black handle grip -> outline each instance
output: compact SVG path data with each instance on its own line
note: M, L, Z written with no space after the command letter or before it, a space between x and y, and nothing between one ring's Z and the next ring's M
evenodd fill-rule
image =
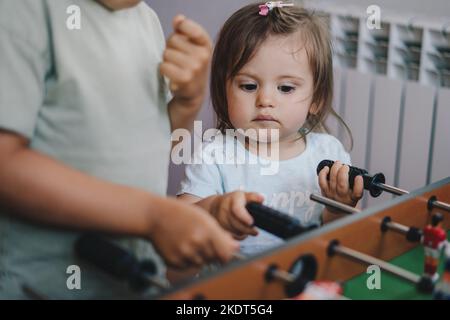
M280 212L276 210L256 202L251 202L246 205L246 208L253 218L254 218L255 224L258 227L283 239L288 239L292 237L296 236L313 229L317 226L303 227L299 220L286 214Z
M150 260L140 261L133 255L117 245L100 236L91 234L85 234L78 239L75 244L75 251L78 256L83 259L120 280L124 280L128 281L132 289L139 291L143 290L149 287L148 277L155 274L157 270L155 264Z
M382 173L378 173L372 176L368 172L367 170L352 166L349 166L349 186L352 190L354 186L354 181L357 176L362 176L363 179L364 189L368 190L373 197L377 197L381 194L383 190L376 186L377 183L385 183L385 177ZM331 168L335 161L329 160L322 160L317 167L317 175L325 166ZM326 178L329 179L329 174Z
M354 184L354 179L359 175L363 176L365 189L366 187L366 182L368 175L368 171L356 167L350 166L349 167L349 184L350 188L353 188ZM331 168L334 163L334 161L330 160L324 160L319 163L319 164L317 168L317 175L324 167L328 166L331 170ZM329 179L329 176L326 178Z

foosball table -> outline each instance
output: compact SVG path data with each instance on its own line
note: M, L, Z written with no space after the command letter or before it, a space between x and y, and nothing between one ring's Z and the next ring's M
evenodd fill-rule
M150 298L171 300L176 299L190 300L205 299L249 299L253 300L276 299L450 299L450 246L447 241L450 224L450 177L411 192L387 185L383 174L370 175L363 169L350 167L349 178L350 185L357 175L362 175L365 187L374 198L385 191L399 196L377 206L361 211L316 194L311 194L311 199L350 215L320 227L313 229L302 226L298 220L260 204L250 202L246 207L255 220L255 225L286 240L282 245L256 256L244 257L237 254L231 263L197 277L171 286L153 276L155 270L151 261L139 262L129 254L97 238L81 238L76 245L77 253L119 279L126 280L136 289L141 290L155 286L161 289L159 294ZM325 165L332 166L332 162L325 160L318 165L318 173Z
M439 212L442 216L442 228L447 231L450 227L450 177L410 193L406 192L402 195L373 208L357 212L319 228L290 238L281 246L257 256L249 258L240 258L214 272L176 286L163 293L159 298L166 299L282 299L299 297L311 281L331 281L340 283L343 288L342 297L353 299L432 299L435 284L428 278L422 276L424 269L424 250L422 242L423 231L431 222L432 216ZM378 286L368 285L376 269L382 270ZM443 274L443 258L437 272Z

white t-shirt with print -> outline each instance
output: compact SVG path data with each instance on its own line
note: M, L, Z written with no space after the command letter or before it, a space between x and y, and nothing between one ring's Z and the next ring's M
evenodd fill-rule
M311 193L320 193L316 169L318 164L324 159L339 160L346 164L350 164L350 157L340 142L333 136L322 133L309 133L306 137L306 148L301 154L293 158L274 162L260 157L246 150L242 144L232 136L219 134L194 151L194 159L202 159L204 163L186 165L186 177L182 182L178 194L191 194L203 198L213 195L226 193L238 190L244 190L248 192L257 192L263 194L265 199L264 204L297 218L306 226L321 224L321 216L324 206L310 200L309 197ZM260 229L257 237L250 236L241 242L241 253L250 255L257 253L282 243L281 239ZM231 161L230 157L238 161ZM269 166L273 170L268 170ZM266 173L272 171L270 175Z

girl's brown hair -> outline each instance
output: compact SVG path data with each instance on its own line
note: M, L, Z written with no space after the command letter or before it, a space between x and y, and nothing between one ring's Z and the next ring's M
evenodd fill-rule
M310 111L303 127L298 130L303 136L311 131L322 132L330 132L324 123L328 115L334 116L347 131L353 144L350 130L343 120L334 110L332 106L333 90L333 69L331 40L326 22L316 14L298 6L271 9L266 17L259 15L259 5L265 3L254 3L246 6L238 10L226 21L219 34L213 54L210 85L212 103L217 117L217 128L223 133L228 129L233 128L229 118L227 105L226 88L227 82L235 77L240 70L253 56L261 44L270 36L287 36L299 31L303 38L313 77L313 83L312 106L315 106L314 113Z

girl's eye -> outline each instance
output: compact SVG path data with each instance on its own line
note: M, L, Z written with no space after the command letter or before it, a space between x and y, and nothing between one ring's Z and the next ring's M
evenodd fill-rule
M290 93L294 91L295 89L295 87L287 85L280 85L279 87L278 85L278 90L282 92L283 93Z
M239 88L243 89L245 91L251 92L255 90L256 90L257 86L256 84L243 84L239 85Z

